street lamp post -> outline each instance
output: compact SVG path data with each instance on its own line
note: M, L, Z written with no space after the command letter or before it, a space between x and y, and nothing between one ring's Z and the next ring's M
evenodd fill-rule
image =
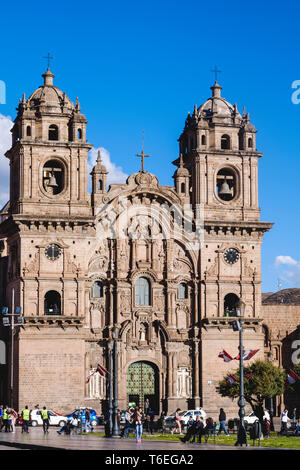
M274 431L274 426L273 419L274 413L273 396L272 396L268 399L270 399L270 405L269 409L270 417L270 431ZM272 362L272 354L270 351L268 354L268 361L271 362Z
M119 328L116 326L114 326L112 331L113 345L113 390L114 394L113 405L113 424L112 437L120 437L119 431L118 418L118 354L117 349L119 332Z
M8 312L8 307L2 307L3 321L3 326L11 326L11 353L10 376L10 405L13 409L13 398L14 376L14 344L15 322L15 316L17 316L17 324L19 325L24 323L24 319L21 315L21 307L15 307L15 292L13 288L12 291L11 313Z
M113 341L108 342L109 360L109 437L113 436L112 435L113 425L112 415L113 409L113 357L113 349L114 345Z
M239 332L239 363L240 385L240 395L238 403L239 407L239 419L240 417L239 423L237 439L235 446L243 446L244 443L247 447L248 445L244 419L245 415L244 384L244 378L243 355L243 334L242 319L244 314L245 308L245 303L240 298L236 309L237 315L239 318L238 326Z

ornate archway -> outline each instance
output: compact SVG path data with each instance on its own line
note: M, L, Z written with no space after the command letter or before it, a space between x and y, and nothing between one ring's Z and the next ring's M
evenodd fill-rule
M149 400L149 406L157 415L159 412L159 378L158 369L155 364L145 361L139 361L131 364L128 369L127 374L127 405L133 402L137 405L145 409L145 402Z

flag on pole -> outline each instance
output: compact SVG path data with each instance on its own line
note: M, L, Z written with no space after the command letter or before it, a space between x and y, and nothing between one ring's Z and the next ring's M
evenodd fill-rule
M286 383L286 385L292 385L298 380L300 380L300 377L295 374L294 371L290 370L287 376Z
M248 360L252 358L259 350L259 349L255 350L243 350L243 360ZM240 359L240 355L239 355L235 357L235 360L239 360Z
M224 350L219 353L218 357L223 358L223 359L225 362L229 362L234 359L230 356L231 355Z
M234 382L238 382L237 381L236 377L230 374L227 378L226 383L231 384L236 383Z
M102 376L105 377L108 375L109 375L109 373L104 367L99 364L97 364L97 367L95 371L93 372L87 377L86 384L89 383L91 377L97 372ZM109 380L109 377L106 378Z

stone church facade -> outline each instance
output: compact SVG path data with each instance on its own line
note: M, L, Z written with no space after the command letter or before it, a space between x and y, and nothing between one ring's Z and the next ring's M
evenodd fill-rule
M256 130L245 111L241 115L236 107L221 97L221 87L215 81L211 97L187 116L179 141L179 157L175 159L174 186L161 186L157 177L144 169L144 151L141 155L142 169L129 176L126 183L107 186L107 171L99 155L91 174L92 194L88 193L88 153L92 146L86 140L86 121L77 99L75 104L53 84L53 75L48 68L43 77L44 83L27 98L21 98L12 132L12 148L5 153L10 162L10 202L2 211L0 227L1 245L1 304L11 307L12 291L24 317L24 324L16 330L14 345L14 404L17 410L24 406L44 405L62 411L69 411L76 406L106 406L105 379L96 373L87 384L86 379L99 364L107 368L113 327L118 326L118 373L119 408L124 409L131 400L141 404L147 399L156 413L201 406L208 412L216 413L220 406L237 411L237 404L220 397L215 390L218 381L237 367L239 362L225 363L217 355L224 349L233 356L238 355L238 334L233 331L230 323L235 316L237 299L242 298L246 303L244 349L260 349L255 358L264 358L264 339L261 294L261 246L263 235L273 224L261 222L258 200L258 160L263 155L256 150ZM10 379L10 367L6 367L0 390L4 398ZM2 327L1 334L7 345L7 358L11 355L8 330Z

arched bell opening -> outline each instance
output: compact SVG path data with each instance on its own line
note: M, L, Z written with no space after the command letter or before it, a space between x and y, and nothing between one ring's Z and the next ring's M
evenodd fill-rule
M62 163L56 160L51 160L46 162L43 168L43 187L46 192L51 195L55 195L61 193L64 188L64 168Z
M237 194L236 179L235 173L230 169L226 168L222 168L217 174L216 189L217 195L221 200L225 201L229 201L233 199Z
M61 315L61 297L59 293L57 291L51 290L52 291L48 291L45 295L44 302L44 311L45 315Z
M239 298L236 294L232 293L228 293L224 298L224 316L228 316L233 317L237 316L237 307L239 302Z

